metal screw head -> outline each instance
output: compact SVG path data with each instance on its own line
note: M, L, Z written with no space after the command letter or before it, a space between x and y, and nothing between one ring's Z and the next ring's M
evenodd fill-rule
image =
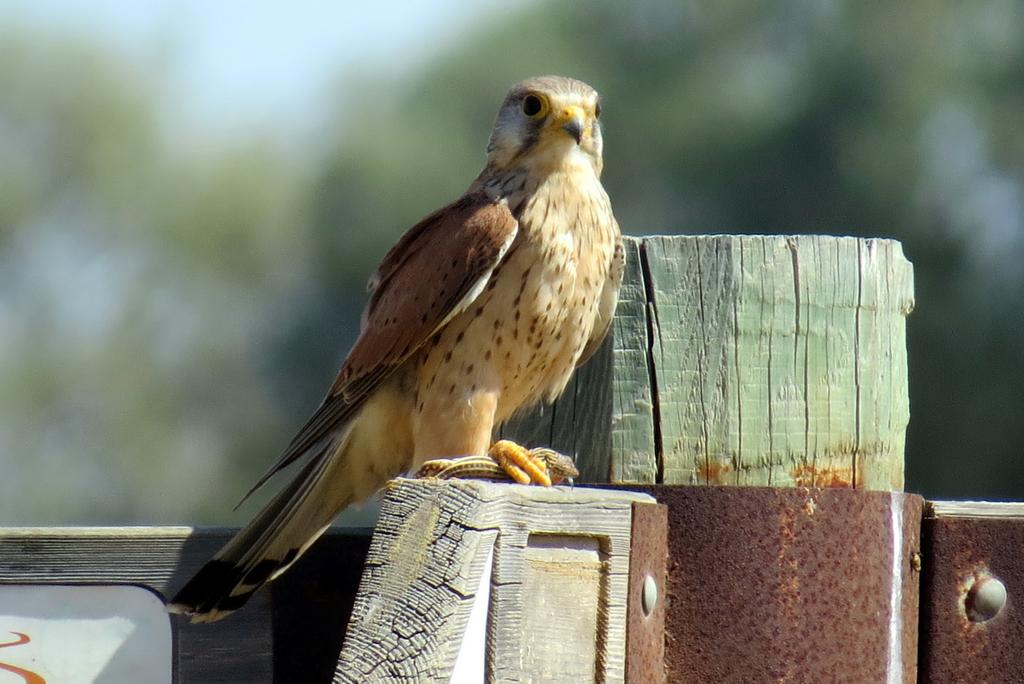
M644 580L641 601L642 612L645 617L649 617L652 613L656 606L658 598L658 589L656 581L650 574L646 574Z
M990 620L999 614L1007 600L1007 591L1005 586L999 579L986 574L976 578L974 582L968 589L965 598L965 606L967 617L973 622L984 622Z

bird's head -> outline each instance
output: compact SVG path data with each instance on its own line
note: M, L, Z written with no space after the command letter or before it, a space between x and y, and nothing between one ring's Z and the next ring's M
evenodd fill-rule
M578 80L560 76L541 76L522 81L510 89L498 113L488 147L488 161L493 167L504 168L521 165L553 170L568 165L584 163L589 165L596 175L600 175L602 164L602 139L599 119L601 111L599 95L592 87Z

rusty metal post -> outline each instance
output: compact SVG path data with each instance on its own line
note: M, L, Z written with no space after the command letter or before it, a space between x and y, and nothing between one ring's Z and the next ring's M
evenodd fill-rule
M920 528L923 500L905 493L843 489L640 486L669 508L669 562L665 660L669 682L760 682L795 681L916 682L917 673Z
M1024 504L967 502L929 502L922 529L922 592L920 665L923 682L1024 682L1024 615L1020 607L1024 586Z

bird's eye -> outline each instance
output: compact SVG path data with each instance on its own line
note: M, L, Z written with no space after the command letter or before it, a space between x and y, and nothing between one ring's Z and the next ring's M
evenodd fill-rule
M594 114L595 118L596 119L600 118L602 109L601 106L601 102L599 99L595 104Z
M538 117L544 114L546 110L545 102L538 96L534 94L529 94L523 99L522 106L522 111L528 116L532 118Z

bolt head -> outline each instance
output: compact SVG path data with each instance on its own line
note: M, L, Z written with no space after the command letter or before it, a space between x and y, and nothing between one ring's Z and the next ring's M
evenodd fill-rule
M651 575L647 574L644 579L642 591L641 602L642 612L645 617L649 617L653 612L657 604L658 596L658 590L657 583Z
M965 608L968 619L974 622L984 622L992 619L1000 613L1007 600L1007 591L1005 585L997 578L987 574L976 578L973 584L968 589L965 599Z

